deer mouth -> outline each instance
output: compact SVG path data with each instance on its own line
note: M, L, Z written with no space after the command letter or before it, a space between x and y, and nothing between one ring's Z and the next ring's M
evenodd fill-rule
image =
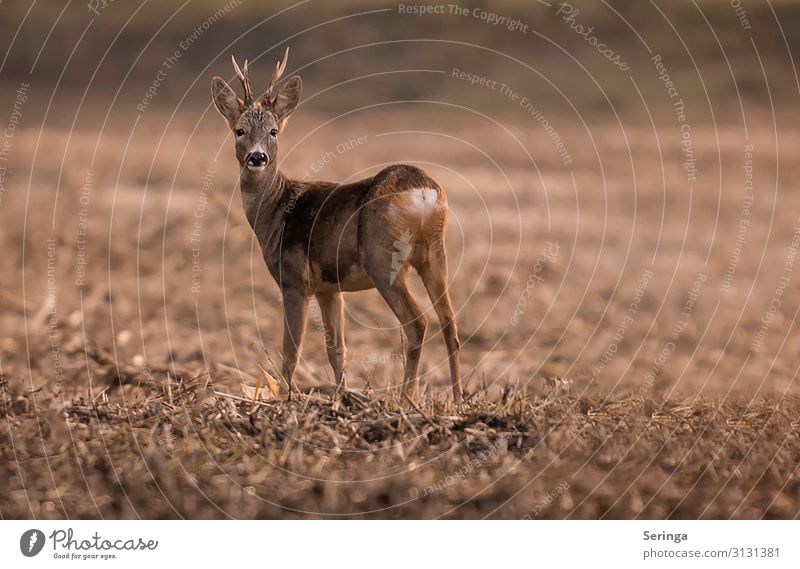
M264 152L258 151L254 151L247 155L245 162L246 167L251 171L259 171L265 169L269 162L269 158Z

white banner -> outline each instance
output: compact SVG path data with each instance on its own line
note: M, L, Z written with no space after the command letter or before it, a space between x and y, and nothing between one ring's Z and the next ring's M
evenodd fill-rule
M0 521L3 567L99 566L119 569L182 563L193 567L235 568L240 563L258 563L258 567L392 568L425 567L492 568L519 567L576 567L578 563L594 566L653 567L691 566L704 567L800 567L800 547L797 542L800 526L799 521L697 521L675 522L647 521L482 521L450 522L432 521L165 521Z

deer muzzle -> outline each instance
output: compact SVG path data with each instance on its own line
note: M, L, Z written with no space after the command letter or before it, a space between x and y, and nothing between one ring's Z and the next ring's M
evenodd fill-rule
M268 158L266 154L262 152L257 151L255 152L251 152L247 157L245 162L248 169L253 170L260 170L266 167L268 162Z

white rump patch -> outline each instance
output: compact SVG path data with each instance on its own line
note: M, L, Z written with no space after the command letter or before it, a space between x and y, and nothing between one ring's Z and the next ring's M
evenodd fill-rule
M426 216L430 215L436 208L438 204L437 197L438 199L437 191L433 188L413 188L407 193L413 206L421 215Z

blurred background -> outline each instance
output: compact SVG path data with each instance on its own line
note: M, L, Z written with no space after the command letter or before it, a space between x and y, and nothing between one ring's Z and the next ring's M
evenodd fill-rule
M281 143L282 170L293 177L347 180L373 174L389 162L413 162L426 168L448 188L452 210L449 240L453 286L470 370L495 385L554 373L613 389L653 383L660 389L712 390L786 388L792 383L800 338L794 329L799 278L787 262L800 214L794 189L798 79L792 55L797 47L798 6L790 2L633 2L556 4L502 1L421 7L394 3L99 2L5 4L2 18L2 99L9 126L4 137L2 215L4 291L5 368L32 365L43 378L52 374L52 361L23 356L26 323L51 301L65 339L91 334L128 361L168 363L175 359L202 366L219 361L252 371L265 346L274 352L279 344L279 302L241 215L232 140L208 97L211 76L233 77L229 55L250 59L254 83L265 88L272 67L286 46L292 46L288 70L304 77L304 99ZM386 386L399 366L392 316L374 293L354 296L349 316L355 372ZM319 334L311 334L304 373L328 381ZM439 338L431 338L430 381L445 379ZM27 350L48 348L29 340ZM58 245L48 258L48 238ZM82 377L80 361L69 372Z
M281 143L282 169L294 178L348 180L372 174L388 163L409 161L425 167L447 187L452 209L449 244L452 276L469 367L490 382L527 381L544 372L603 382L604 388L637 387L650 372L660 388L691 384L691 389L757 388L765 381L784 389L791 377L800 339L792 330L797 303L792 284L772 310L786 259L799 213L793 188L798 80L792 54L797 45L798 5L790 2L549 3L504 1L426 6L379 2L95 2L13 4L2 7L2 101L11 130L5 129L2 222L4 293L36 310L47 300L48 238L56 239L54 290L61 334L86 333L116 345L125 359L216 361L251 369L260 355L251 342L277 349L278 298L241 217L232 142L223 122L210 106L210 77L234 78L229 55L250 59L254 83L265 88L275 60L290 45L289 70L304 77L304 99ZM375 293L353 296L350 331L358 373L378 374L383 385L390 380L396 336L379 331L394 321ZM324 353L310 337L308 374L326 374ZM431 337L431 381L443 379L441 341ZM6 305L4 330L24 332L23 316ZM707 277L687 318L679 318L700 274ZM3 366L15 366L23 337L12 337ZM538 264L548 242L559 245L554 258ZM767 341L753 351L760 330ZM678 321L687 324L671 343ZM86 272L76 275L80 252ZM38 373L53 373L48 359ZM638 311L627 310L639 295Z
M785 1L494 1L431 5L353 0L347 2L155 1L91 0L87 2L3 3L0 13L0 224L0 370L10 393L36 393L50 401L94 396L129 377L148 377L158 369L189 377L210 372L218 389L235 394L269 356L277 362L282 330L278 293L242 215L231 133L210 104L210 79L219 74L237 89L229 56L249 60L253 84L265 90L274 62L291 46L287 74L303 75L303 99L280 142L283 173L305 179L352 180L374 174L390 162L421 165L447 188L451 210L448 243L452 295L457 306L467 387L498 393L509 384L535 390L556 377L576 393L753 399L797 395L800 215L797 112L800 88L794 56L800 47L800 3ZM375 291L348 296L349 376L354 385L384 392L401 378L400 339L394 318ZM422 355L424 393L444 400L449 385L446 356L433 312L424 300L432 326ZM331 383L317 312L312 308L299 382L307 386ZM145 401L147 393L131 388L125 397Z

